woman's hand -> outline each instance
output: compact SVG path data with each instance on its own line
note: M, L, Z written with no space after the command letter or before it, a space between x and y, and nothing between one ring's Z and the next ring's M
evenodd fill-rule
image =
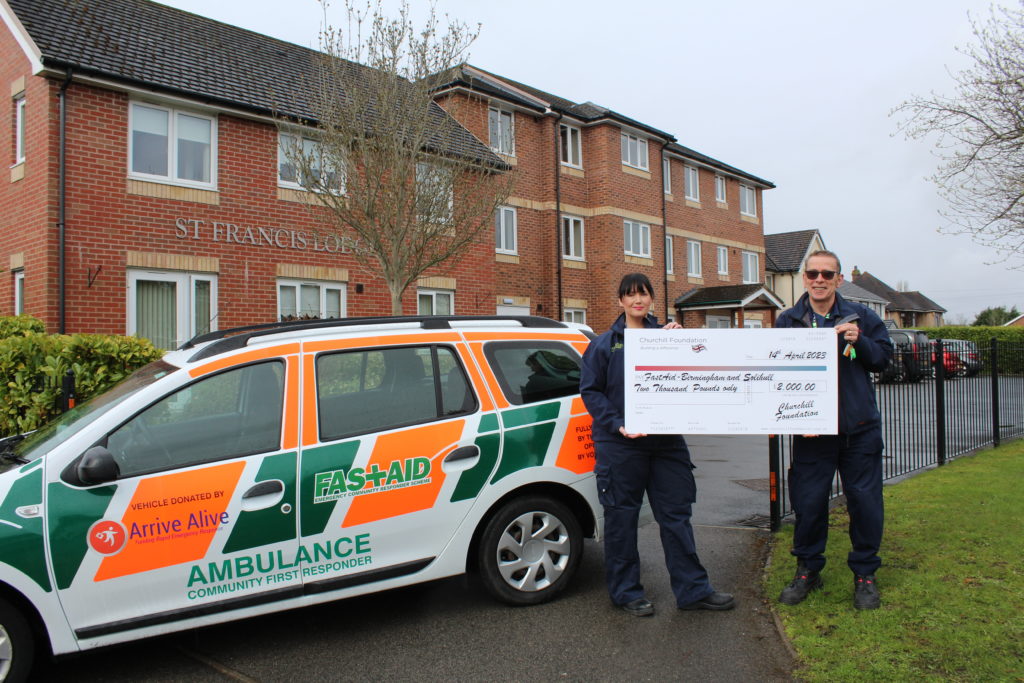
M663 329L680 329L683 327L677 322L672 321L667 323L663 327Z
M648 436L644 433L629 433L625 430L624 426L620 426L619 431L625 438L630 439L634 439Z

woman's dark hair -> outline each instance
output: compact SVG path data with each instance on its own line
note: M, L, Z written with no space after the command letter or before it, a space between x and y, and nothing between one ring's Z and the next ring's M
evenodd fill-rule
M642 273L631 273L624 276L620 282L618 293L620 299L627 294L644 293L649 294L653 299L654 295L653 287L648 277Z

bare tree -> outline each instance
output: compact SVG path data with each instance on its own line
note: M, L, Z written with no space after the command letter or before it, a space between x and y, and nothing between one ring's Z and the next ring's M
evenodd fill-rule
M324 229L350 245L353 256L369 271L382 277L390 291L392 314L402 314L402 293L428 270L457 258L477 243L494 220L495 209L506 201L514 178L508 167L457 121L458 112L442 109L434 100L432 87L441 74L461 63L477 34L461 23L450 21L444 34L439 32L438 19L432 5L424 27L416 28L404 1L393 19L385 15L378 0L361 12L348 0L344 8L349 22L346 31L326 25L321 34L321 56L315 68L316 78L304 94L310 120L282 119L280 127L285 167L306 190L310 203L322 208L314 212L325 219ZM327 1L321 0L327 17Z
M974 63L952 76L956 86L954 96L943 96L933 92L926 96L914 96L892 112L902 116L899 127L909 138L917 139L935 136L937 153L942 161L933 179L949 208L944 213L949 223L940 230L955 234L969 234L978 242L995 248L1006 260L1024 255L1024 4L1013 9L992 6L986 22L970 19L977 44L957 49Z

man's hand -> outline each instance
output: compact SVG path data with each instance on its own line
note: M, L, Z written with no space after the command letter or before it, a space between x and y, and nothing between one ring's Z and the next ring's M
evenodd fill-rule
M648 436L644 433L629 433L625 430L624 426L620 426L619 431L625 438L630 439L634 439Z
M855 344L859 338L859 326L855 323L845 323L835 327L836 334L841 336L845 341L851 344Z

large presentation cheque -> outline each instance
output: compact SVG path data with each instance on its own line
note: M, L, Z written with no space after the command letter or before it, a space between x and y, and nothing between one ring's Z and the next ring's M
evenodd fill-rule
M734 434L836 434L838 421L837 355L836 334L832 328L812 329L626 329L625 334L625 427L629 433Z

